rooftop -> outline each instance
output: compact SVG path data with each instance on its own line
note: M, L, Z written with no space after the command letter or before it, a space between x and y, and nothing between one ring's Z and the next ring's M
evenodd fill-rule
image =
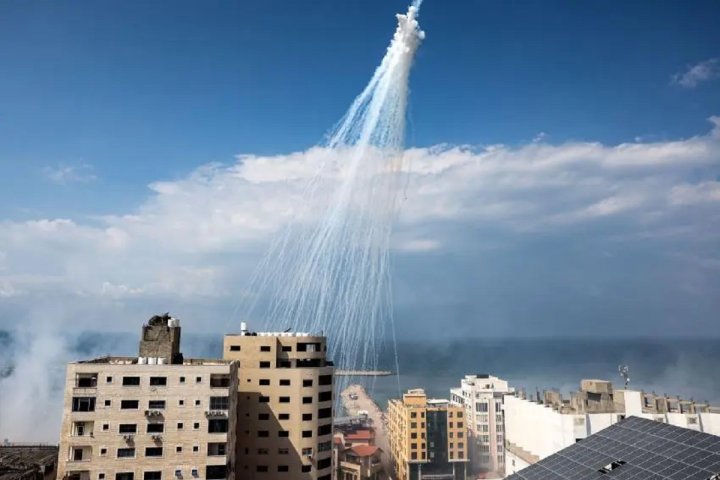
M76 364L98 364L121 365L127 365L142 364L140 358L142 357L111 356L106 356L100 357L93 359L70 362ZM216 366L227 365L233 362L231 360L215 359L187 358L183 360L182 364L172 364L164 363L158 365L171 366L176 366L180 365L189 366L195 366L214 365Z
M42 445L10 445L6 446L0 446L0 480L14 480L25 478L33 472L38 472L42 474L52 472L55 468L57 462L58 452L58 446Z
M352 453L359 457L367 457L371 456L381 450L378 447L369 445L356 445L349 449Z

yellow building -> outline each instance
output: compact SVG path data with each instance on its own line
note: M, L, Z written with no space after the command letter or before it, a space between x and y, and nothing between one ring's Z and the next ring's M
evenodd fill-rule
M390 448L394 463L397 480L448 479L465 479L467 462L466 427L463 408L452 404L447 400L428 399L423 389L412 389L403 395L402 400L390 400L388 406L388 425Z
M249 332L243 322L240 334L226 335L224 341L224 360L240 362L240 378L238 385L238 421L236 445L236 470L241 480L262 479L331 480L332 471L333 366L326 358L327 349L325 337L293 332Z

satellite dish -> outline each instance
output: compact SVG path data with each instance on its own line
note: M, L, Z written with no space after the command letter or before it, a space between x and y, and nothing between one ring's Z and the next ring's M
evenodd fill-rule
M618 370L620 374L620 375L623 379L625 388L627 388L630 381L629 372L629 367L625 364L621 364L618 366Z

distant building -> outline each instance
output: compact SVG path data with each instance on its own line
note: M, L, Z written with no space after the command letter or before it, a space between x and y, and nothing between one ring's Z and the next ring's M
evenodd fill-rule
M178 320L167 315L153 317L143 328L138 357L107 357L70 363L67 367L65 395L57 478L64 480L151 480L190 479L219 480L234 477L235 427L238 377L237 362L220 360L184 359L180 351L180 326Z
M236 469L240 479L273 479L330 480L332 473L333 393L334 366L326 357L327 351L326 338L305 333L283 332L249 332L243 322L240 334L226 335L224 339L224 359L240 362L241 378L237 385L239 420L237 439Z
M461 387L451 389L451 399L452 403L463 406L468 430L468 453L470 460L470 468L473 473L493 471L498 472L504 472L504 434L503 399L506 394L515 392L513 388L509 387L508 382L497 377L483 374L465 376L461 381Z
M24 445L6 444L0 446L0 480L54 480L56 475L58 452L58 446L38 445Z
M333 438L334 450L334 460L337 480L378 480L382 479L383 465L381 459L383 451L375 445L375 430L368 425L367 416L364 423L349 422L340 425L336 424Z
M508 477L507 480L551 480L616 478L621 479L655 479L712 480L720 478L720 437L692 431L642 418L632 416L560 451Z
M571 399L565 399L557 391L546 391L532 398L520 393L506 396L504 400L506 450L506 475L515 473L575 443L607 428L632 415L668 424L720 436L720 409L701 403L627 389L615 390L610 382L601 380L582 380L580 391L571 393Z
M466 422L463 407L451 404L448 400L434 400L428 399L423 389L413 389L404 394L402 400L390 400L388 406L388 423L390 447L395 466L397 480L448 479L466 479L467 453Z

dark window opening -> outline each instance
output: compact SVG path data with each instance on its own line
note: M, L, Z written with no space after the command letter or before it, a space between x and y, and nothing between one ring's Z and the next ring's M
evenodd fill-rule
M145 456L148 457L161 457L163 454L163 447L146 447L145 452Z
M138 409L139 407L139 400L121 400L121 409Z
M146 471L143 476L144 480L161 480L162 478L162 472L160 471Z
M164 431L164 423L149 423L147 426L147 433L163 433Z
M72 406L72 412L90 412L95 411L95 407L96 397L73 397Z
M150 377L150 385L153 386L166 386L167 384L167 377Z
M208 423L208 433L228 433L228 419L210 419Z
M139 386L140 384L140 377L136 376L125 376L127 377L123 377L123 380L122 385L125 386Z

